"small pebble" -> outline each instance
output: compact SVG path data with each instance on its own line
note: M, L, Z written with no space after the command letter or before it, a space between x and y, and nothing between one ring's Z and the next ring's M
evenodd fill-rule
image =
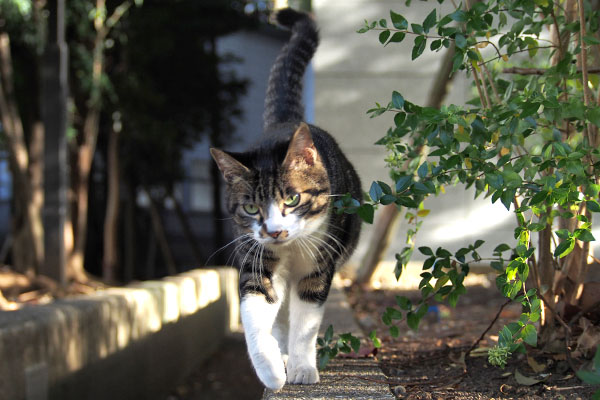
M403 398L406 394L407 393L405 387L401 385L397 385L392 389L393 393L396 397Z

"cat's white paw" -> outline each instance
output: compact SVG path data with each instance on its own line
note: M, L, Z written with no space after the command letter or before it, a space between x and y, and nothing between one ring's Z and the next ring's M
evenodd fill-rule
M279 361L279 365L269 365L271 366L264 365L260 367L256 368L257 375L263 384L268 388L276 391L281 389L284 385L286 381L286 375L284 366L283 361Z
M288 362L287 378L287 382L293 384L314 384L319 382L319 375L317 370L315 367L308 365L291 365Z
M278 390L282 388L286 381L286 375L284 363L276 341L272 336L265 337L261 347L262 351L254 353L251 353L251 358L257 374L262 383L268 388L274 390Z

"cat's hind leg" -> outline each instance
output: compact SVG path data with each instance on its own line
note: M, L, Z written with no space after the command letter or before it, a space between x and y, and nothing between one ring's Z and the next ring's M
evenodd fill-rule
M289 323L289 296L290 295L286 294L279 309L278 313L273 326L272 333L273 337L277 340L281 354L284 364L287 364L288 357Z

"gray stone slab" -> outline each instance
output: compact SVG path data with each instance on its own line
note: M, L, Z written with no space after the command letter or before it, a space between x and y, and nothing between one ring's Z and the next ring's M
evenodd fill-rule
M170 389L216 350L225 334L236 327L238 319L237 292L237 272L231 268L207 270L197 270L158 281L144 282L122 288L110 289L91 295L57 301L49 305L28 307L15 311L0 313L0 400L92 399L164 399Z
M373 359L336 358L329 363L324 371L320 371L320 382L314 385L285 385L281 391L276 392L266 389L263 396L263 400L295 399L394 399L388 385L380 382L387 380ZM344 333L349 332L359 337L364 336L356 322L343 290L335 283L330 293L326 306L325 316L321 325L321 334L332 324L336 333Z

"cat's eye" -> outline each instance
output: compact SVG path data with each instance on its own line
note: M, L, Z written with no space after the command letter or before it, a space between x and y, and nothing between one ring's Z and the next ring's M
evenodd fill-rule
M252 215L257 214L259 210L257 206L254 204L244 204L243 207L244 211L249 214Z
M288 196L284 201L284 204L289 207L292 207L297 206L300 200L300 195L298 194Z

